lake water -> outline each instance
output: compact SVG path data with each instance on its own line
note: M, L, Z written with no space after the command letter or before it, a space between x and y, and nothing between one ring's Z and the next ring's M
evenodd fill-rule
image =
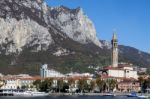
M0 99L141 99L139 98L134 98L136 97L132 98L134 97L119 96L114 97L110 96L53 96L55 97L51 96L46 96L48 97L0 97Z

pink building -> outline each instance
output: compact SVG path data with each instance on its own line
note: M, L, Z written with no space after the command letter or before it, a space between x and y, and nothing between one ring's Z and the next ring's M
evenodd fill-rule
M122 81L118 83L118 89L117 87L118 91L123 92L129 92L133 91L138 92L141 90L139 82L130 80L124 80L126 81Z

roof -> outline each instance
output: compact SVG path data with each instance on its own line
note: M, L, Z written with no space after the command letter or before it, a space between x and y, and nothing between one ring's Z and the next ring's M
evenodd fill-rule
M138 81L134 78L130 78L122 77L116 77L105 75L101 75L101 78L104 79L119 79L125 81Z
M30 77L32 76L28 77L24 77L14 76L5 76L0 79L5 80L39 80L43 79L39 76L34 76Z
M87 80L91 77L85 76L86 77L80 76L76 76L74 77L52 77L46 78L44 79L48 79L61 80L70 80L71 79L75 80L86 79Z
M111 66L107 66L102 69L109 70L124 70L124 67L134 67L132 65L126 64L118 64L118 67L114 67L110 65Z
M124 80L120 82L119 83L119 84L126 83L140 83L136 80Z
M116 67L108 66L103 68L106 70L123 70L123 68Z
M118 67L122 68L125 67L134 67L132 65L128 64L118 64Z
M39 80L49 79L58 80L67 80L71 79L76 80L84 79L87 80L91 78L87 76L81 76L67 77L51 77L43 78L39 76L26 77L22 77L10 76L4 76L4 77L0 79L5 80L34 80L32 81Z

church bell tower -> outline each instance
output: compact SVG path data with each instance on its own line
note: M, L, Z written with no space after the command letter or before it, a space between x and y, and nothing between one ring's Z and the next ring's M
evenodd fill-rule
M113 33L112 42L111 40L112 48L112 67L118 67L118 42L117 37L115 33Z

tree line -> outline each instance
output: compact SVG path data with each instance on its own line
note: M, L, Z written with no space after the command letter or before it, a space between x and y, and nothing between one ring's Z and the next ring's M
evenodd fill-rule
M73 92L81 93L96 92L108 92L112 91L116 88L117 82L117 81L113 79L103 80L100 78L98 78L94 80L80 79L79 80L69 79L66 81L60 79L60 80L49 79L41 80L37 80L33 82L33 84L36 88L38 91L51 92L68 92L75 93Z
M146 79L142 78L144 77L139 77L138 80L140 84L141 90L142 93L146 93L148 90L146 89L150 89L150 77L149 77Z

